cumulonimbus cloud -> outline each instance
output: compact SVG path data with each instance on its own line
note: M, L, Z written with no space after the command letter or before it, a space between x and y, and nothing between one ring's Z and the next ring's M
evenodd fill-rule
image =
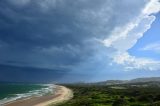
M96 72L103 70L112 70L114 65L121 65L123 68L119 70L130 69L143 69L141 66L145 67L145 69L158 69L157 65L160 63L150 59L141 59L131 56L127 52L127 50L134 46L139 38L143 37L143 33L149 29L151 24L155 18L151 13L155 13L159 11L159 3L155 0L122 0L118 1L114 0L4 0L0 2L0 41L3 41L3 46L1 43L0 52L1 52L0 59L0 63L24 66L42 67L49 68L60 68L72 70L72 72L79 73L85 72L88 73L93 73L92 71ZM12 60L12 63L7 62Z

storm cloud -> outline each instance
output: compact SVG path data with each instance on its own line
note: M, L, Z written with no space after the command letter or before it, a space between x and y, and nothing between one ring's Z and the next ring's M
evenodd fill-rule
M102 41L110 37L112 33L117 27L121 27L126 25L132 20L137 18L143 9L150 0L136 0L132 1L128 0L122 0L118 1L114 0L1 0L0 5L0 63L3 64L19 66L44 68L51 69L59 69L68 70L72 73L82 73L80 72L92 73L103 68L107 70L108 69L103 67L111 67L111 59L109 55L115 51L115 49L111 47L107 47L100 41Z

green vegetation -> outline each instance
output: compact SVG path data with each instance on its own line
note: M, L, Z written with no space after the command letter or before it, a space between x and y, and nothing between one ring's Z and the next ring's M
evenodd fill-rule
M141 86L121 85L108 86L92 85L83 84L79 85L64 85L73 90L74 91L74 98L69 101L65 103L60 104L57 106L160 106L160 87L156 86Z

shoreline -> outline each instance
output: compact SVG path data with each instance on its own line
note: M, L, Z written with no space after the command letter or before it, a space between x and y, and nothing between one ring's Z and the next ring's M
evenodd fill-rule
M39 97L33 97L20 100L17 100L6 104L3 106L47 106L51 104L54 105L58 103L60 103L64 101L66 101L72 98L73 97L73 93L72 90L69 89L64 86L56 85L54 86L56 86L55 93L50 95L47 95Z

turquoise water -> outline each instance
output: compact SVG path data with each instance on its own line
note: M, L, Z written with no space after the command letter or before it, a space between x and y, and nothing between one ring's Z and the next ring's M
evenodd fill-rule
M0 104L1 104L13 101L18 99L34 96L40 96L45 95L49 93L53 93L53 90L54 86L50 84L23 84L7 83L1 83L0 86Z

